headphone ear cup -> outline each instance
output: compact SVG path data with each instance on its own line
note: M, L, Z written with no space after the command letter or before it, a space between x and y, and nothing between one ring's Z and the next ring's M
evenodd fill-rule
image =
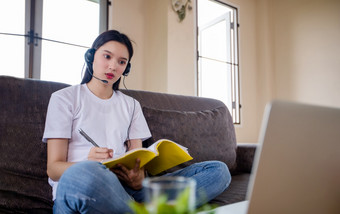
M94 55L96 50L93 48L89 49L88 49L85 54L84 56L85 58L85 62L88 64L92 64L94 60Z
M123 76L128 76L129 73L131 68L131 63L129 62L124 72L123 71Z

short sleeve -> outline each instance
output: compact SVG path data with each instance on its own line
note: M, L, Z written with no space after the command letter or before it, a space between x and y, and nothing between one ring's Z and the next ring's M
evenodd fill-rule
M134 101L134 105L133 118L131 124L129 128L129 136L127 136L131 139L142 139L143 141L151 137L151 133L147 124L146 120L144 116L139 102L135 100Z
M59 94L54 93L51 97L49 103L46 117L45 128L43 138L43 142L47 142L47 139L52 138L71 138L72 126L73 114L72 107L72 103L68 101L66 97Z

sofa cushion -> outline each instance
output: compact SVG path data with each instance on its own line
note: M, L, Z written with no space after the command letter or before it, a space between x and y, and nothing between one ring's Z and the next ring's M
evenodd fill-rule
M189 153L193 158L193 160L182 164L167 171L170 172L187 166L193 163L209 160L219 160L227 164L229 168L234 168L236 161L236 141L234 128L231 117L226 107L221 107L210 110L198 111L182 111L160 110L144 107L143 108L143 112L147 121L150 130L152 134L152 138L144 142L144 146L148 146L158 140L163 138L172 140L188 148Z

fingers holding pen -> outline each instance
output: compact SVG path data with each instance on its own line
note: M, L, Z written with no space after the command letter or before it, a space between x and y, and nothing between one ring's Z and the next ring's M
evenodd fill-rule
M100 147L92 147L88 155L88 160L92 160L100 162L101 161L108 158L112 158L113 156L113 149L111 149Z

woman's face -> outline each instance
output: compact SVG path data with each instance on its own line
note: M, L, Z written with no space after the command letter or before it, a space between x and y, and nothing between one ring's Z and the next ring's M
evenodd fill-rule
M120 78L126 67L129 60L129 53L127 48L124 44L114 41L107 42L96 50L93 63L93 71L95 76L103 80L107 80L108 84L112 85Z

